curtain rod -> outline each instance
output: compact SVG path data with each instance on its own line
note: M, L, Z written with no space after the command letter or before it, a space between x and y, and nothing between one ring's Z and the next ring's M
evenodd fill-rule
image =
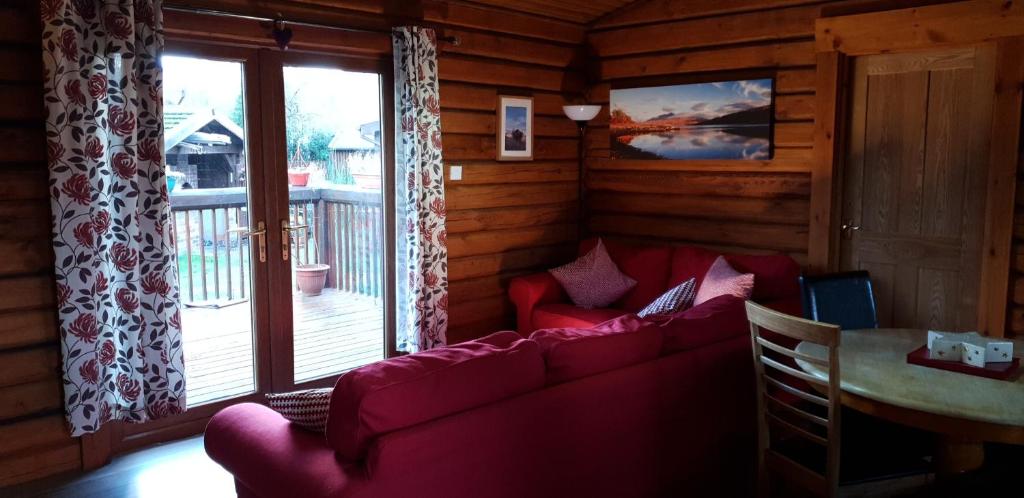
M262 22L272 22L280 21L296 25L327 29L356 32L390 34L390 30L375 30L367 28L356 28L348 27L304 21L292 21L288 20L283 17L276 19L262 16L258 16L196 7L172 6L164 6L163 10L175 11L189 13L208 15L212 15L257 21ZM456 36L438 36L437 39L457 46L461 44L461 39ZM413 25L423 27L428 27L438 30L435 28L421 24L411 23Z

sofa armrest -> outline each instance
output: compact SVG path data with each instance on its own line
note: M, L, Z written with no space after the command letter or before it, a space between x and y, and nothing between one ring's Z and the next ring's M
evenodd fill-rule
M536 306L543 304L568 302L568 297L559 282L548 272L543 272L512 279L509 286L509 296L517 310L517 331L525 337L534 331L532 320L533 311Z
M293 425L278 413L265 406L253 403L241 403L221 410L209 421L204 438L206 453L232 474L238 482L251 490L257 490L261 496L347 497L357 495L365 483L364 472L360 466L340 462L322 434L317 434Z

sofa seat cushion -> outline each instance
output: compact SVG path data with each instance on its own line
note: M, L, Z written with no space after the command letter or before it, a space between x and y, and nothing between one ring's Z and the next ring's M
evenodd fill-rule
M683 312L672 315L667 321L659 322L663 335L663 354L695 349L706 345L728 340L740 335L749 335L749 325L746 318L744 300L735 296L725 295L714 298Z
M370 442L379 435L432 420L540 388L545 384L544 360L538 344L510 331L504 331L476 340L382 361L358 368L341 376L334 389L325 434L330 445L347 461L357 461L363 457Z
M584 254L596 246L598 240L605 246L611 259L623 273L636 281L636 285L611 306L633 312L638 311L660 296L668 288L669 268L672 250L669 246L652 246L634 245L612 240L594 239L586 239L580 243L580 253Z
M641 363L658 358L662 345L662 333L656 325L632 315L625 315L589 328L557 328L536 330L529 338L539 344L543 352L547 368L548 384L559 383Z
M627 311L613 308L604 308L584 309L571 304L563 303L551 303L537 306L533 311L532 322L535 329L554 328L587 328L621 316L631 314Z

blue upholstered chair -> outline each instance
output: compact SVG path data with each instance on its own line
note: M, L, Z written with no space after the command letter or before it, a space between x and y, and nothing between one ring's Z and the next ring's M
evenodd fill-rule
M874 328L879 327L870 277L868 271L852 271L814 276L800 276L800 283L804 318L839 325L843 330Z

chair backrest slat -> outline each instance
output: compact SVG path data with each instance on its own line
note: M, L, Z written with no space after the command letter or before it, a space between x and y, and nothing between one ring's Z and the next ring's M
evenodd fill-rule
M782 354L791 358L826 366L828 363L827 359L824 359L798 352L794 350L772 342L760 337L756 338L756 341L763 347L765 347L777 353Z
M840 327L784 314L748 301L746 311L750 325L757 384L759 463L760 480L759 491L763 494L766 489L768 471L821 496L835 496L838 484L839 456L839 421L840 385L838 349L840 344ZM775 446L787 437L793 437L805 440L825 448L826 462L824 473L816 472L783 453ZM827 353L824 357L798 352L785 342L802 341L816 344ZM807 373L798 366L798 361L809 363L829 372L826 378ZM777 391L778 395L769 392L769 386ZM818 414L824 409L827 415ZM824 435L817 434L824 428ZM811 403L801 406L801 402Z
M774 369L805 381L806 382L823 386L827 388L829 385L829 381L806 373L795 368L784 365L763 355L759 358L763 364Z
M772 385L792 395L794 395L806 401L809 401L824 407L828 407L828 399L795 388L781 382L773 378L765 376L764 379L767 383Z

